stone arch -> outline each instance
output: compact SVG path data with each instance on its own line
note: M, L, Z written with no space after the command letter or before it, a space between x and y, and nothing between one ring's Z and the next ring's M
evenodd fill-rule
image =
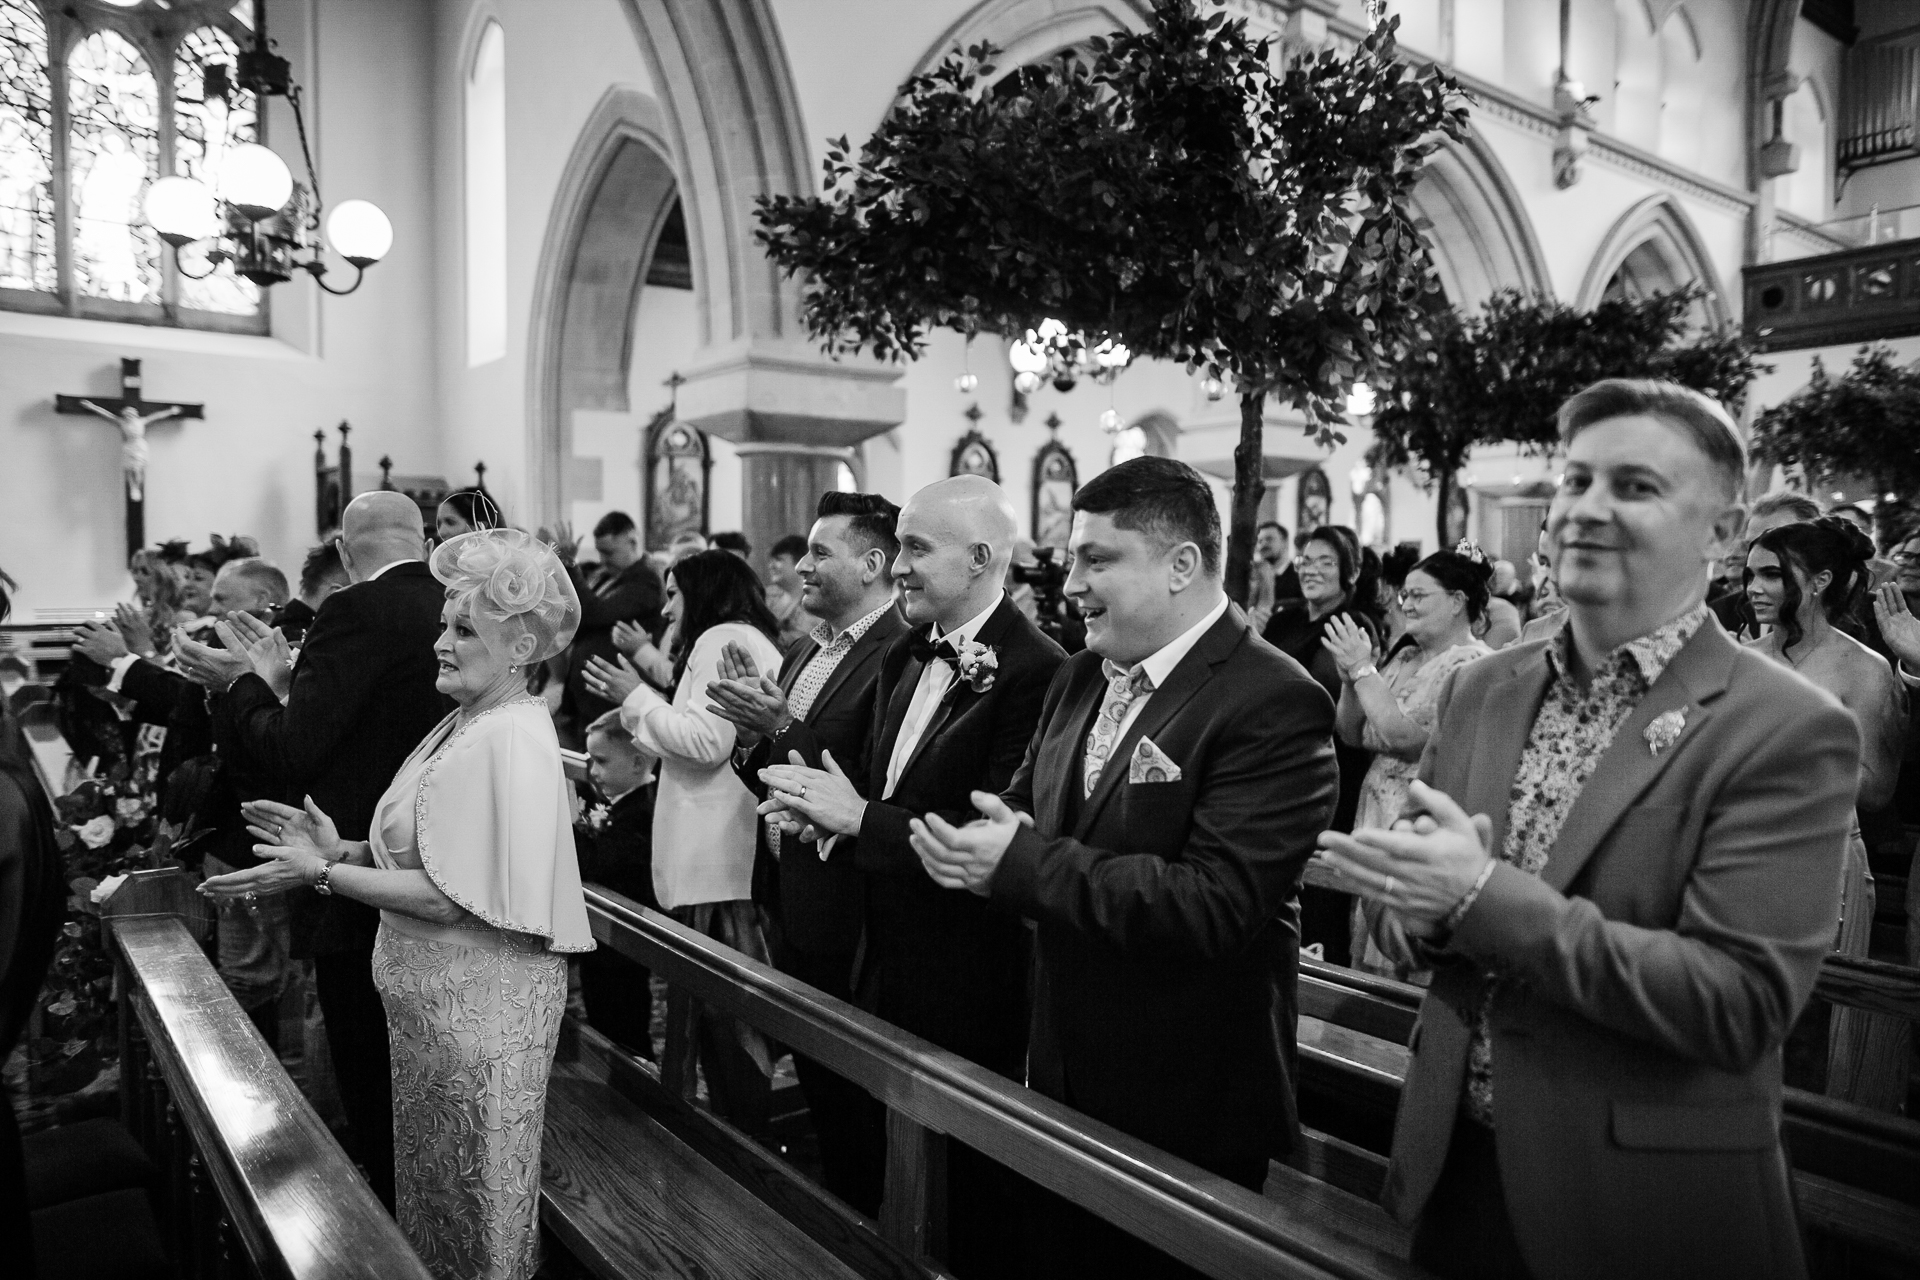
M557 190L537 268L529 326L528 406L530 495L541 520L565 512L567 460L572 457L572 414L577 409L625 410L638 298L656 242L680 194L660 108L652 97L630 86L614 86L607 91L580 133Z
M1471 131L1462 142L1445 141L1430 159L1412 195L1415 212L1432 225L1429 237L1437 272L1450 302L1462 308L1474 307L1498 289L1513 288L1530 295L1551 296L1553 291L1546 261L1523 202L1491 148L1477 133Z
M1585 310L1601 302L1616 272L1626 265L1650 288L1673 289L1696 283L1707 291L1702 304L1705 323L1716 332L1725 331L1732 322L1711 259L1690 219L1674 198L1666 194L1649 195L1626 211L1607 233L1590 262L1574 304Z
M950 52L987 41L1003 51L1001 65L1007 69L1043 60L1059 51L1120 29L1143 30L1151 11L1151 4L1143 0L982 0L945 30L916 63L913 75L925 74Z

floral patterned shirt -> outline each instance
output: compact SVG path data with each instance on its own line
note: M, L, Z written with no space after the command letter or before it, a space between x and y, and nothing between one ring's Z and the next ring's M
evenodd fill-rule
M1670 663L1711 614L1703 603L1658 628L1611 651L1595 668L1584 692L1572 674L1570 628L1561 628L1545 650L1553 680L1535 718L1510 791L1508 820L1500 858L1528 874L1537 876L1546 864L1569 812L1620 728ZM1501 978L1496 974L1484 985L1469 1050L1466 1105L1469 1116L1483 1126L1493 1127L1493 1067L1488 1015Z

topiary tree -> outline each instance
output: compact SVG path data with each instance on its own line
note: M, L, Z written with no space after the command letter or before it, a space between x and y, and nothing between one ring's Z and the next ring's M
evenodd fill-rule
M1737 415L1749 384L1759 371L1751 349L1738 334L1687 339L1699 290L1673 291L1638 300L1608 300L1585 313L1556 300L1533 298L1512 290L1495 293L1481 309L1467 316L1451 308L1434 319L1435 340L1393 370L1374 421L1369 463L1377 467L1416 465L1437 495L1439 541L1446 544L1446 513L1460 472L1474 446L1508 441L1542 452L1558 445L1556 414L1561 403L1588 384L1609 377L1664 377L1713 395Z
M1754 426L1754 457L1760 462L1800 468L1811 483L1856 477L1870 482L1882 503L1876 510L1883 530L1911 528L1916 498L1920 498L1920 369L1896 364L1890 347L1878 345L1859 349L1849 370L1837 379L1829 375L1818 355L1813 358L1809 386L1793 397L1759 415Z
M803 306L807 327L830 353L867 349L883 359L917 359L931 327L1019 336L1055 317L1093 346L1106 342L1234 380L1241 408L1227 574L1228 590L1244 602L1262 479L1264 404L1270 394L1292 401L1322 440L1336 439L1344 394L1428 341L1429 298L1439 288L1408 202L1423 162L1443 138L1462 136L1467 108L1450 78L1396 62L1392 21L1347 54L1305 53L1276 71L1269 39L1249 39L1245 22L1198 14L1191 0L1158 0L1149 29L1090 41L1084 56L1069 53L993 85L995 49L981 44L912 80L855 161L843 137L827 153L823 196L762 198L757 235L776 264L807 276Z

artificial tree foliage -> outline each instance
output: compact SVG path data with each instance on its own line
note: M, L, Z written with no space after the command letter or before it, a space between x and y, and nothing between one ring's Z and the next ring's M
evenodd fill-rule
M1754 456L1758 461L1798 468L1809 482L1823 488L1830 481L1858 478L1870 482L1881 504L1875 509L1883 529L1904 531L1912 525L1916 499L1920 499L1920 368L1896 364L1891 347L1879 345L1860 348L1846 374L1831 376L1818 356L1813 357L1809 385L1795 396L1759 414L1754 426Z
M1693 336L1697 288L1604 302L1589 311L1510 290L1497 292L1470 315L1448 307L1433 319L1434 342L1411 353L1390 375L1372 426L1375 439L1367 460L1376 468L1415 465L1429 487L1437 490L1439 544L1447 542L1446 515L1458 475L1474 446L1510 442L1542 453L1558 445L1556 413L1563 401L1593 382L1612 377L1666 378L1712 395L1737 416L1748 386L1761 368L1739 334Z
M1455 83L1435 70L1396 62L1392 20L1350 52L1304 52L1277 69L1271 39L1250 39L1244 21L1201 15L1190 0L1159 0L1147 30L1115 34L996 82L996 49L982 43L912 80L856 160L844 137L827 152L822 196L762 198L757 235L777 265L806 276L802 310L810 331L830 353L869 350L883 359L917 359L933 327L1018 336L1052 316L1087 338L1233 380L1242 407L1227 574L1229 591L1244 602L1262 479L1264 404L1270 394L1292 402L1322 441L1336 440L1344 396L1354 381L1374 379L1426 340L1436 277L1409 199L1423 163L1443 139L1463 136L1468 111Z

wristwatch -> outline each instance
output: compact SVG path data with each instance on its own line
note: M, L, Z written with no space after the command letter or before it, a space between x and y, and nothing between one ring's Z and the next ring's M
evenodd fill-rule
M1353 671L1348 683L1356 683L1370 676L1377 676L1379 673L1376 665L1371 662Z
M333 865L331 861L324 862L313 887L322 895L331 896L333 892L330 885L330 873Z

